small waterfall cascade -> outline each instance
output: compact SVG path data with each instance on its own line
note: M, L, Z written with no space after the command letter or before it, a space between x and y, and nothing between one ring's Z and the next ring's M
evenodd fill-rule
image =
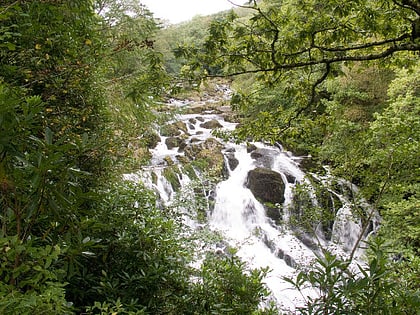
M206 227L224 236L224 242L215 249L223 252L227 246L238 249L236 254L252 268L269 267L270 271L265 281L272 294L272 298L282 309L292 311L304 302L301 293L293 289L282 277L294 278L298 271L312 264L321 246L345 257L352 249L362 231L361 222L352 212L352 202L344 195L329 188L325 190L329 195L330 211L334 212L334 220L324 224L313 222L316 232L313 236L305 232L292 221L299 221L305 210L305 203L299 211L294 190L298 184L312 187L307 175L300 167L301 159L285 151L279 146L270 146L262 143L242 144L231 143L215 137L212 132L216 128L227 131L235 129L236 124L225 120L224 112L213 112L202 109L198 114L182 114L171 124L179 127L173 135L161 135L159 144L150 151L153 155L150 166L137 173L124 175L127 180L141 181L157 192L163 205L169 205L180 196L184 195L185 204L196 202L196 194L202 193L206 200L205 219L199 222L193 214L186 215L185 223L193 229ZM187 161L196 161L205 151L211 156L221 155L224 171L218 183L210 187L200 171L193 165L188 173L185 166ZM310 188L307 192L310 200L308 205L313 208L322 207L317 200L316 192ZM171 101L171 106L188 107L191 103ZM199 191L190 187L194 181L199 182ZM307 288L306 296L313 296L316 292ZM327 177L322 178L314 176L321 183L327 182Z

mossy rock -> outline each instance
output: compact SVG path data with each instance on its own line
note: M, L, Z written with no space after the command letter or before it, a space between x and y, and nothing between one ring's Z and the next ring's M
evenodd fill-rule
M162 159L166 162L166 164L170 166L175 164L174 163L174 162L170 156L166 156Z
M168 148L168 149L172 149L178 147L185 147L185 141L179 137L168 137L167 139L166 137L165 143Z
M164 136L169 137L173 137L180 136L183 132L186 133L187 133L188 129L185 123L181 121L179 121L163 126L161 129L161 135Z
M203 149L198 153L197 158L206 160L208 163L208 169L211 173L212 174L217 176L221 176L223 172L224 161L224 157L222 153L220 151L208 149Z
M161 140L161 139L158 133L154 131L149 131L144 134L144 135L146 146L151 149L155 148L157 145Z
M200 124L200 127L207 129L215 129L223 127L218 120L214 119L208 121L206 122L202 122L204 123Z
M178 167L177 166L174 166L170 167L164 168L163 175L168 181L171 185L173 190L178 192L181 187L181 184L179 178L180 171Z

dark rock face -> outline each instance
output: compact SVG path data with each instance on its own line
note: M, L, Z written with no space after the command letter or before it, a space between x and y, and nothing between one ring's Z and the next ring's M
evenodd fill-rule
M228 161L229 169L232 171L236 169L236 168L239 164L239 160L235 158L235 154L230 152L226 154L226 156Z
M276 172L266 168L259 167L253 170L249 171L246 184L246 187L250 189L256 198L260 200L265 203L269 203L274 204L279 203L283 203L285 199L284 197L285 185L280 174Z
M278 205L283 203L285 199L284 196L285 186L281 174L266 168L259 167L248 172L246 187L250 189L253 194L259 201L263 203L266 210L266 215L273 220L276 224L280 224L282 220L282 212Z
M296 181L296 177L290 174L287 173L285 174L287 179L288 183L290 183L294 184Z
M256 150L257 149L256 145L252 144L247 144L247 152L250 153Z

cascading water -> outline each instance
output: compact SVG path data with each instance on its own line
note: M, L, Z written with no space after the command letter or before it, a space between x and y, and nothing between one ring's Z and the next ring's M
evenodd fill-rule
M353 219L348 200L342 195L337 196L343 206L336 211L337 217L332 228L331 241L326 240L321 233L312 242L296 236L298 232L289 226L289 220L292 215L290 208L293 203L293 189L297 183L309 185L304 173L299 167L299 159L279 148L258 143L253 144L253 150L249 150L249 146L223 142L220 138L217 143L221 145L225 161L226 179L219 182L214 189L214 206L208 208L207 224L210 228L222 234L225 240L224 244L237 249L237 254L253 268L267 267L271 270L265 281L272 294L273 300L283 309L293 311L296 306L302 305L304 298L301 293L293 289L282 277L294 278L299 268L303 268L313 262L317 248L313 244L323 245L344 255L352 249L361 231L361 222ZM173 186L164 176L164 170L168 163L177 165L179 160L185 159L185 148L192 144L200 144L212 137L211 129L203 125L207 122L217 120L223 130L233 130L237 124L225 121L221 115L209 113L180 115L179 118L186 126L178 137L177 145L168 146L168 137L161 137L161 142L152 150L153 157L149 168L139 173L138 177L127 174L126 178L132 180L142 180L159 194L163 203L169 204L177 194ZM272 215L268 215L267 206L262 204L248 187L249 172L258 168L274 172L280 176L284 186L282 205L270 205ZM185 186L192 181L186 174L181 172L176 179L180 186ZM200 226L196 221L186 218L190 227ZM171 102L173 106L188 106L188 103ZM316 294L309 288L304 294L309 295ZM316 198L313 192L309 192L312 198Z

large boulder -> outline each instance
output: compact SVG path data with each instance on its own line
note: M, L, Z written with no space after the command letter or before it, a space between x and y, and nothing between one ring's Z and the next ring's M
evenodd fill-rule
M267 216L273 220L277 225L282 221L282 213L280 204L284 203L285 197L284 198L285 185L280 174L267 168L260 167L248 172L246 187L250 189L253 194L265 207Z
M256 198L265 203L278 204L283 203L285 199L284 195L285 187L281 174L266 168L258 167L248 172L246 187L249 188Z

